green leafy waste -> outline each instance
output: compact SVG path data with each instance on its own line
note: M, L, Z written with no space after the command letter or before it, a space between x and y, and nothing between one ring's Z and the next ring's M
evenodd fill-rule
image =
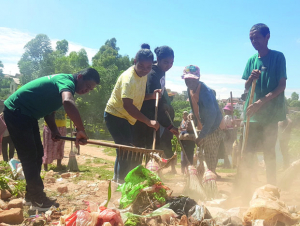
M118 187L118 191L122 192L122 196L120 202L120 209L125 208L127 207L134 202L137 197L141 191L142 189L155 185L156 183L160 183L162 182L160 178L155 174L141 165L140 165L135 168L129 172L125 178L125 183ZM158 192L153 193L153 198L160 202L160 203L164 203L167 196L165 189L161 188Z

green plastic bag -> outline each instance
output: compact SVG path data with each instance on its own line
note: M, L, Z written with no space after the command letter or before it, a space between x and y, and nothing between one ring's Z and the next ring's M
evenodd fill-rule
M157 183L161 183L161 180L156 174L145 168L141 165L140 165L135 168L129 172L125 178L125 183L118 187L118 191L122 192L122 196L120 202L120 208L122 209L127 207L134 202L141 190L147 187L153 186ZM160 189L159 192L154 193L154 198L160 202L165 202L166 192L164 189Z

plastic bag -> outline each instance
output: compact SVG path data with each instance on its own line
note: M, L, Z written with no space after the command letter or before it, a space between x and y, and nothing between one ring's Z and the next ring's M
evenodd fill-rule
M129 172L125 178L125 183L120 186L119 185L118 191L121 191L122 195L122 197L120 201L120 208L122 209L127 207L134 202L137 197L143 188L149 187L156 184L161 182L160 178L154 173L140 165L135 168ZM164 188L162 188L157 192L155 194L155 199L159 201L160 202L164 202L167 196L166 192Z
M9 162L9 164L13 173L14 177L14 178L19 179L25 179L24 173L23 171L21 162L15 159L11 159Z
M207 208L203 205L199 206L200 205L196 205L190 209L189 212L188 219L190 223L194 223L203 221L205 219L211 219L212 217L210 213Z
M92 220L91 214L87 211L81 210L80 209L77 213L76 226L87 226Z
M102 226L105 222L109 222L110 224L114 226L115 225L124 225L119 211L115 209L104 209L99 213L97 221L96 226Z
M264 220L266 225L274 225L278 222L282 222L286 225L292 225L297 223L300 219L300 215L294 215L290 214L288 207L281 201L279 199L280 196L278 188L272 185L266 185L257 189L254 194L251 201L250 200L250 205L249 209L245 213L243 219L246 225L252 225L252 221L257 220Z

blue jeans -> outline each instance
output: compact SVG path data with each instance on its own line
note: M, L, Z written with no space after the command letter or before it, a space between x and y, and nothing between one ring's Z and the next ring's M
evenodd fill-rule
M133 141L133 137L132 132L133 126L125 119L117 117L106 112L104 112L104 117L106 125L113 139L116 144L121 144L125 145L132 146ZM122 155L121 156L118 149L116 149L116 158L114 168L114 178L112 178L116 181L123 182L125 177L128 173L129 172L138 165L138 159L136 162L133 158L133 160L131 160L131 155L130 153L128 157L126 152Z

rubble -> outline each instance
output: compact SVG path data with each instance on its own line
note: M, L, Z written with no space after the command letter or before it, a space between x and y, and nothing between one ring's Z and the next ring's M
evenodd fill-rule
M71 174L70 172L66 173L61 174L61 177L64 178L68 178L72 175Z
M23 200L21 199L15 199L11 200L8 204L8 209L16 208L20 208L23 209Z
M0 190L0 196L2 200L6 200L10 198L12 196L10 192L6 189L2 190Z
M59 185L61 186L57 187L57 191L61 193L62 194L63 193L67 193L68 192L68 188L67 185Z
M23 212L21 208L12 208L14 209L0 211L0 222L2 222L8 224L21 224L23 221Z

